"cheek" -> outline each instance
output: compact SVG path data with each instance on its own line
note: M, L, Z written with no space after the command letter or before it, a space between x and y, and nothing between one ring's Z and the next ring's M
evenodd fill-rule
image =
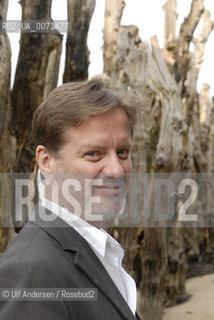
M89 178L91 179L96 178L98 174L102 171L102 164L98 162L93 162L81 161L77 163L74 163L73 167L76 171L76 173L81 173L86 177L84 178Z
M86 168L86 172L90 174L94 177L96 177L101 171L102 173L103 168L103 164L100 162L92 162L90 163L86 163L85 168Z
M125 172L130 173L132 170L132 163L131 159L128 159L123 166Z

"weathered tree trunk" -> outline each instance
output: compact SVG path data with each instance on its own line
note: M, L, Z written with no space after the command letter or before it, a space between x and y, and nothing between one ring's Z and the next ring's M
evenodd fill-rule
M186 159L193 159L194 163L191 170L196 170L200 172L212 172L212 159L211 126L211 103L209 100L209 86L205 85L204 84L200 99L196 89L198 77L201 64L203 60L204 48L210 34L214 25L210 18L210 14L208 11L204 11L202 15L202 28L198 37L194 41L195 46L194 51L187 75L186 88L186 94L184 98L186 106L186 113L189 135L189 142L193 141L193 150L187 153ZM213 229L209 228L207 231L204 227L200 229L186 230L186 235L188 239L187 245L192 248L198 248L192 250L195 255L199 257L201 254L206 255L210 255L209 248L209 240L212 236ZM207 224L212 214L212 209L210 203L211 199L207 198L208 189L204 190L200 193L201 209L200 217L204 217ZM200 250L202 243L207 237L207 253ZM190 140L190 135L192 136ZM211 236L209 237L209 232Z
M0 172L11 172L14 160L14 156L13 152L14 148L13 146L12 151L8 145L11 146L15 144L15 140L11 137L11 128L9 127L11 118L11 112L10 89L11 62L11 50L9 41L8 37L6 33L1 32L0 35L0 159L1 157L0 166ZM6 20L8 0L2 0L0 4L0 10L1 20Z
M25 172L30 173L29 178L36 181L36 176L37 166L35 160L35 148L33 142L31 124L34 111L42 101L45 96L57 86L59 66L61 51L62 36L57 30L51 31L47 30L43 33L35 32L21 33L20 44L20 48L13 89L11 98L12 104L12 115L11 124L17 141L16 156L16 160L12 170L15 172ZM22 20L36 20L51 21L51 0L21 0L22 12ZM16 221L17 208L13 204L12 215L17 231L23 226L28 219L29 211L34 210L34 203L27 212L22 209L20 221ZM38 194L36 189L34 200L36 203Z
M119 31L121 18L122 16L123 8L125 7L125 3L124 0L115 0L117 1L106 0L105 5L105 15L104 26L103 35L104 43L103 47L104 69L104 73L108 74L111 77L112 69L113 64L114 66L115 60L117 37Z
M184 156L179 170L193 172L200 168L202 172L206 170L208 165L205 154L202 149L200 140L205 134L206 138L209 134L207 127L200 130L198 94L196 89L199 70L203 55L204 46L212 29L212 25L208 11L203 13L203 1L193 1L189 15L185 20L180 29L180 34L177 42L172 43L173 53L170 47L166 47L169 39L165 38L165 57L168 63L173 66L173 70L176 80L179 84L181 91L183 106L182 114L186 123L186 129L183 138L183 150ZM174 234L169 231L168 242L168 266L169 270L168 287L168 292L169 304L174 303L177 298L181 301L185 298L185 282L187 265L185 252L191 247L196 255L199 255L199 248L202 236L203 230L178 229ZM194 56L189 53L189 45L192 39L194 31L201 16L203 20L203 27L200 35L195 41L195 47ZM174 30L172 17L169 21L168 16L173 14L174 8L168 6L171 1L167 1L167 5L165 5L165 27L169 31ZM202 204L200 204L198 212L201 217L201 212ZM196 162L198 169L194 165ZM179 251L175 249L179 247ZM174 250L171 249L174 246Z
M66 49L66 57L64 73L63 78L63 83L68 82L76 80L84 80L88 78L89 52L87 42L88 31L91 19L94 11L95 5L95 0L68 0L68 19L70 26L67 34Z
M186 270L187 268L185 250L184 239L183 235L184 231L179 228L173 228L169 227L167 231L167 273L166 292L167 296L166 298L165 305L170 305L175 303L178 296L183 296L185 293L185 286ZM176 47L177 43L176 32L176 22L177 18L176 5L176 0L168 0L163 7L165 15L164 38L164 57L167 63L170 72L174 75L174 70L175 60L174 51ZM174 89L176 86L176 91L179 97L178 99L180 107L179 110L179 119L178 117L175 123L173 120L169 122L174 123L174 129L181 127L180 128L183 134L182 140L179 141L180 149L180 159L173 171L180 171L182 163L184 159L183 154L185 154L185 147L184 140L187 133L187 127L184 120L182 116L182 104L179 87L174 82ZM171 108L172 116L177 113L173 108ZM162 129L166 132L164 128ZM167 143L168 147L170 145Z
M31 172L35 171L34 149L32 140L31 127L32 116L36 108L41 102L44 96L54 89L57 84L59 64L61 51L62 36L57 31L54 33L22 33L20 41L20 49L13 90L12 93L12 125L17 139L16 162L14 168L14 172ZM51 0L21 0L22 12L22 20L51 20L50 16L51 6Z
M213 153L213 107L209 97L210 93L210 86L204 83L201 90L200 99L200 115L199 113L200 125L199 127L200 131L200 145L207 167L207 172L213 172L212 168L213 158L212 159ZM205 252L203 252L202 260L206 263L214 264L214 246L213 242L214 236L214 231L213 224L209 224L211 225L206 230L207 242L207 247ZM210 197L206 197L205 189L203 190L201 199L203 210L203 214L207 222L208 223L213 221L213 203L212 198L213 188L210 191Z
M209 146L210 154L209 161L210 159L209 166L209 171L212 173L214 173L214 97L212 101L210 104L210 127ZM212 227L213 228L208 228L207 233L207 248L206 253L205 255L209 257L209 262L211 262L214 266L214 228ZM209 207L208 214L208 219L209 219L213 221L213 210L214 212L213 206L211 207ZM213 203L211 200L211 204ZM211 196L212 198L212 193ZM212 225L213 227L213 222Z
M12 203L10 186L8 173L12 173L12 168L15 161L16 140L12 133L10 122L11 120L11 110L10 87L11 63L11 52L9 40L7 34L1 32L0 35L0 256L15 236L12 220L11 211L11 205ZM0 20L6 20L7 12L8 0L2 0L0 3Z

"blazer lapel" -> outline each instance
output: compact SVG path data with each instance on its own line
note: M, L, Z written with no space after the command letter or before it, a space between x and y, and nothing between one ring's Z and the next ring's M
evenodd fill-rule
M136 318L108 273L98 258L85 239L75 230L60 218L48 210L42 207L38 207L35 214L35 221L30 223L35 224L44 229L61 244L62 248L70 254L69 250L70 251L75 252L75 263L77 267L81 269L84 273L95 285L98 289L102 291L104 295L108 298L126 320L136 320ZM46 221L40 217L41 211L43 218L45 214L55 218L51 221Z
M137 320L141 320L141 319L137 312L136 313L136 318Z
M111 302L115 306L125 319L129 320L136 319L136 318L129 307L127 303L124 299L108 273L104 267L91 248L88 246L81 250L77 251L75 263L88 277L103 293Z

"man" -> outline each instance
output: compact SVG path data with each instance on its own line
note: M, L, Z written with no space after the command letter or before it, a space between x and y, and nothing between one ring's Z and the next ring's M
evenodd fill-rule
M65 84L55 89L36 110L33 120L33 132L36 145L36 157L43 181L44 189L42 201L35 214L35 219L31 219L20 232L14 242L7 250L0 261L0 288L60 288L96 289L97 299L93 300L77 301L62 299L47 302L44 298L36 301L18 301L14 299L0 301L0 319L36 320L40 319L49 320L68 319L73 320L96 319L133 320L139 318L136 312L136 289L135 282L122 267L123 250L117 242L107 233L102 229L97 228L113 213L115 215L120 209L127 190L128 178L131 171L131 161L130 156L133 127L136 116L136 109L125 103L123 98L103 87L101 80L93 79L89 81Z

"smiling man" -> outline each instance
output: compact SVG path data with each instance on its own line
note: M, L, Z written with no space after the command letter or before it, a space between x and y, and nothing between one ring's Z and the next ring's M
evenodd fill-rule
M40 137L36 137L38 146L36 151L37 161L43 176L49 177L48 183L52 177L57 183L57 188L54 188L54 203L58 202L71 211L81 216L87 220L88 212L93 204L93 216L103 220L109 212L115 213L119 210L127 188L129 174L131 171L131 161L130 157L131 141L131 130L128 118L126 112L120 107L114 107L101 114L91 116L87 115L87 120L77 126L68 126L63 133L63 144L60 150L56 149L55 145L47 147L48 142L41 144ZM74 185L73 196L77 200L75 209L73 206L73 201L65 201L69 196L65 196L68 184L70 177ZM40 119L36 117L38 110L35 116L35 128ZM79 113L79 117L83 116L79 107L75 110ZM91 203L95 196L98 203ZM95 215L96 211L100 216ZM58 191L60 186L61 193ZM90 204L90 208L86 205ZM78 212L74 212L76 208ZM90 113L88 108L87 113ZM52 152L49 151L54 148Z
M69 319L73 320L96 319L133 320L140 317L136 314L136 289L135 282L122 266L124 252L118 242L99 226L108 218L116 215L121 208L126 194L131 168L131 160L130 156L133 128L136 117L136 107L124 102L124 96L120 97L117 93L107 90L99 79L93 79L88 81L65 84L55 89L36 110L33 121L33 132L36 145L36 157L43 181L44 189L43 198L35 214L35 221L29 221L22 230L0 260L0 283L2 288L42 288L46 291L50 288L61 289L60 293L56 301L42 299L35 301L20 301L13 299L8 299L0 302L0 319L11 320L15 318L32 320L43 319L48 320ZM67 299L66 295L62 295L62 287L68 291L74 288L92 292L95 299L88 299L76 301Z

